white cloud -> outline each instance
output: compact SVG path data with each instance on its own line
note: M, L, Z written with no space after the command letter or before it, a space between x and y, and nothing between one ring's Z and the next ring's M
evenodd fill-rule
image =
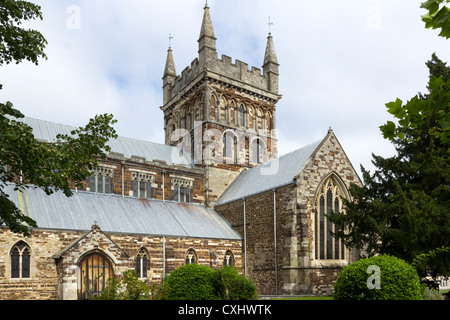
M280 131L279 153L283 154L324 137L330 125L358 171L361 164L370 169L371 152L387 156L393 153L392 145L381 137L378 127L389 119L384 104L399 97L406 101L425 89L428 75L425 63L435 51L443 61L450 61L450 42L438 37L436 32L425 29L419 15L424 13L419 4L411 0L319 1L264 0L226 1L209 0L217 41L218 52L261 68L268 30L268 16L274 22L272 32L280 66L280 91L283 96L277 107L277 124ZM44 20L33 22L32 26L42 32L49 42L46 50L49 60L40 62L39 66L26 63L1 67L0 81L4 86L0 99L12 101L27 116L74 125L83 125L96 114L108 112L114 114L119 121L116 128L120 135L163 143L163 114L159 108L162 103L162 76L167 52L169 32L174 35L172 46L178 74L197 57L198 39L205 0L186 1L182 0L153 1L95 0L49 1L35 0L43 8ZM74 20L76 11L68 11L69 6L79 7L79 20Z

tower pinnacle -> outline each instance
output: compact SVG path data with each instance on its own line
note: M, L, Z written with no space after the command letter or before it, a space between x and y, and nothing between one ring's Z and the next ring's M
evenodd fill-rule
M164 105L170 98L171 86L172 86L177 76L176 71L175 65L174 61L171 47L169 45L166 62L163 78L163 95ZM169 40L171 40L171 37L169 37Z
M279 66L274 46L273 41L273 37L269 31L264 59L263 70L264 74L268 80L268 90L278 94L278 84L279 70Z
M217 57L216 46L216 39L209 9L207 1L204 8L204 13L202 23L199 40L198 39L199 47L199 55L200 61L204 61L213 58Z
M171 47L169 45L167 56L165 68L164 73L164 77L168 75L175 76L176 78L176 70L173 56Z
M267 42L264 60L264 65L265 65L271 62L277 64L278 64L277 56L275 50L273 42L273 38L270 32L267 39Z

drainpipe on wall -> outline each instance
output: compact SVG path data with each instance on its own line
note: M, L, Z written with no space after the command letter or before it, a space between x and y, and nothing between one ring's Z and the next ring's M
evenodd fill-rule
M165 268L166 262L166 258L165 260L166 252L165 245L166 239L164 235L163 238L163 281L165 278L165 274L166 266Z
M165 202L165 170L163 170L162 173L162 184L163 198L163 202Z
M122 198L124 198L124 166L125 168L124 163L122 163L121 168L122 166L121 170L122 168Z
M278 279L277 260L277 238L276 225L277 227L276 218L276 189L273 189L273 193L274 213L274 247L275 267L275 271L276 291L276 295L278 295Z
M243 204L244 222L244 275L247 276L247 257L246 234L246 206L245 197L243 200Z

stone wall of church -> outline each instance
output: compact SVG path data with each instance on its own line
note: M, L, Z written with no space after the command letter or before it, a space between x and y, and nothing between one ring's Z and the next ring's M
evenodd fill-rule
M351 183L361 183L358 176L334 134L330 132L311 159L296 178L296 185L292 184L276 190L276 207L277 239L276 243L278 277L275 276L274 209L273 190L249 197L245 199L245 216L244 212L244 201L240 200L216 207L215 208L244 239L246 251L247 271L248 276L254 280L258 287L259 294L331 294L338 274L343 267L357 259L359 252L346 248L346 259L334 260L320 260L314 258L314 227L313 214L315 199L318 189L327 177L332 175L342 182L344 190L348 188Z
M338 274L343 267L356 260L358 256L358 252L347 247L345 260L319 260L314 257L314 211L318 190L328 177L334 177L338 182L342 183L342 187L345 192L342 196L349 198L347 191L351 183L361 184L360 180L357 174L335 135L330 131L311 160L300 173L297 177L298 185L297 189L298 217L299 230L297 243L298 247L298 268L293 268L292 273L295 274L293 279L302 279L299 283L303 282L306 285L294 285L286 290L294 294L304 293L321 294L331 294ZM295 280L290 281L295 284Z
M1 228L0 233L0 300L42 300L77 299L77 265L82 257L89 253L96 251L105 253L111 259L114 266L114 275L119 276L126 270L134 269L136 256L140 249L144 248L149 254L148 282L160 283L163 278L163 274L168 274L177 268L185 264L186 254L189 249L194 250L198 264L216 268L221 267L227 250L232 252L234 265L240 270L242 266L241 242L237 241L210 239L179 238L166 237L112 234L103 234L100 230L88 232L37 230L32 230L30 238L13 234L7 229ZM22 240L29 246L31 253L31 273L29 278L11 278L11 261L10 252L14 245ZM165 256L165 273L163 269L163 256ZM165 239L165 254L162 248Z
M276 189L275 194L275 207L274 204L274 191L270 190L254 196L249 197L245 199L245 215L244 212L244 199L216 207L215 208L231 225L243 238L245 236L243 252L248 277L253 280L258 289L258 294L263 295L267 295L282 294L284 283L284 269L285 257L289 254L290 246L285 242L292 232L291 226L288 222L294 211L295 199L295 188L293 184Z

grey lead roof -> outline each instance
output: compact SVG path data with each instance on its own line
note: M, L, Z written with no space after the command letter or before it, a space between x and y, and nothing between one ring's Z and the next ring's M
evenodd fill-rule
M168 201L138 199L130 197L124 197L116 195L85 192L76 192L70 197L66 197L61 191L48 196L40 189L31 187L22 191L14 191L14 185L8 185L4 190L9 197L23 213L36 221L39 229L88 231L95 222L105 232L165 236L241 240L239 234L214 210L202 205L181 203Z
M238 177L227 189L217 201L215 206L218 206L241 199L243 199L249 196L277 188L294 182L294 178L308 162L314 152L322 141L316 142L272 160L266 163L242 172Z
M180 149L176 147L145 141L119 136L116 140L113 139L108 142L112 152L121 153L127 158L131 158L131 156L136 156L145 157L146 161L160 160L164 161L169 165L178 164L183 165L188 167L192 167L192 159L185 156L180 155ZM23 122L33 128L33 133L35 138L51 142L55 141L57 134L71 134L69 133L77 127L75 127L56 123L27 117L17 120Z

